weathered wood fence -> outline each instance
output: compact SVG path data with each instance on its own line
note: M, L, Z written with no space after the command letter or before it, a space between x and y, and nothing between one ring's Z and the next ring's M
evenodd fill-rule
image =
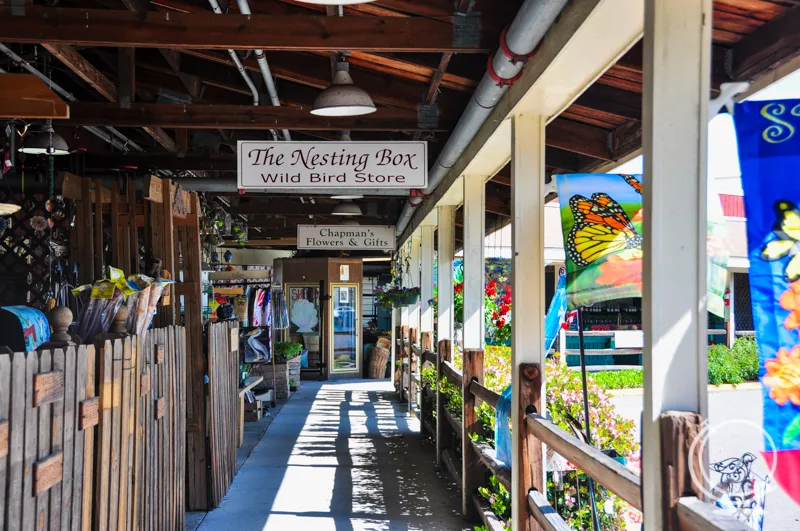
M524 431L519 440L519 485L513 486L511 469L496 459L494 448L487 444L473 441L469 435L483 431L474 409L483 401L495 409L501 395L483 386L484 351L480 349L464 349L463 371L455 367L450 359L451 345L449 340L439 341L438 352L431 350L425 331L422 335L422 345L416 345L408 340L416 335L416 330L398 326L396 348L397 360L409 359L405 371L415 366L414 359L417 355L420 368L429 363L436 366L438 383L443 377L461 389L463 406L460 421L444 407L445 394L431 388L416 374L409 374L406 385L400 384L401 395L409 400L409 411L420 419L421 433L435 439L437 463L448 471L462 493L462 513L471 521L482 521L489 531L502 531L503 526L477 491L491 473L512 495L512 500L526 508L527 517L522 530L567 531L571 529L548 503L543 477L544 443L597 482L638 510L642 510L641 477L596 448L575 437L542 416L542 367L537 364L521 364L518 375L520 424ZM664 504L666 529L685 531L743 531L748 529L743 522L714 510L714 506L688 494L700 490L692 486L688 467L702 462L700 455L689 456L690 438L701 422L696 413L669 412L662 415L663 432L673 436L662 443L662 452L673 466L675 477L661 478L670 497Z
M181 530L184 526L185 428L185 330L179 326L153 330L142 336L104 341L96 347L84 346L48 351L0 355L0 529L132 530L137 529Z
M239 395L239 352L238 339L239 329L237 323L213 323L208 326L208 357L209 395L208 399L209 411L209 452L210 474L209 508L217 507L226 493L236 472L236 461L239 438L238 417Z

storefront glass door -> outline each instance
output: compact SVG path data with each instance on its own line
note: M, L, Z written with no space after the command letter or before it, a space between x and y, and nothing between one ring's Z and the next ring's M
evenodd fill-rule
M331 345L331 364L332 372L359 372L359 359L360 331L359 286L355 284L332 284L332 299L331 303L332 319L331 332L332 336Z

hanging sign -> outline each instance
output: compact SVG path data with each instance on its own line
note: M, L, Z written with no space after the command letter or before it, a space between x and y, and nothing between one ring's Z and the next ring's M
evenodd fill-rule
M396 235L394 226L320 225L297 225L297 249L353 249L376 250L394 250L396 245Z
M239 141L237 146L238 188L243 189L297 188L342 188L421 189L427 187L427 143L423 141L391 142L293 142Z

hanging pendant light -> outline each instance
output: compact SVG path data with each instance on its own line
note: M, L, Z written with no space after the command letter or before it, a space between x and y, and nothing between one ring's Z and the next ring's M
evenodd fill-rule
M375 1L376 0L298 0L301 2L313 4L324 5L346 5L368 3Z
M345 61L341 61L336 64L336 71L333 78L333 83L321 93L317 97L310 113L320 116L338 117L345 116L358 116L372 113L376 111L376 107L368 94L354 84L349 72L349 64Z
M335 206L331 212L332 215L341 216L358 216L362 215L362 211L360 207L356 204L351 201L347 200L339 203Z
M344 219L338 223L338 225L349 226L357 226L361 224L356 220L352 218L346 218Z
M19 152L27 154L42 155L67 155L70 153L68 145L64 138L53 130L51 120L48 119L44 128L40 132L27 135Z

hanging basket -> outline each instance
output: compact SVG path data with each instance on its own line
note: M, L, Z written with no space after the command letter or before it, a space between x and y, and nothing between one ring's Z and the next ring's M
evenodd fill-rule
M414 305L418 303L419 299L419 294L415 292L407 292L403 294L398 298L400 305L405 306Z

